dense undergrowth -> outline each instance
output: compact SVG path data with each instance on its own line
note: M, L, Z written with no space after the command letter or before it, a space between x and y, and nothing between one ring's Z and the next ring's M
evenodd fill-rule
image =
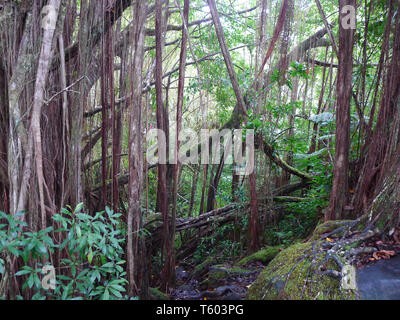
M75 209L65 209L52 217L54 227L52 226L40 231L26 231L27 224L23 221L24 212L13 216L0 212L1 221L6 223L0 224L0 273L2 279L11 278L11 261L17 259L23 263L18 263L19 267L15 274L23 282L22 291L16 294L17 299L28 297L41 300L46 299L129 299L125 293L126 275L124 268L124 255L125 231L120 219L121 214L115 213L109 208L92 216L82 212L83 205L79 204ZM46 269L58 254L61 264L55 267L55 283L51 283L51 279L44 283L46 279L41 271ZM45 285L54 285L54 290L44 290ZM60 242L56 242L59 238Z
M322 161L313 161L315 166L317 166L321 169L320 174L314 177L314 181L310 188L298 196L302 196L301 201L285 204L284 208L273 210L272 215L276 222L272 224L266 223L263 227L263 231L260 235L260 243L263 245L274 246L278 245L287 247L311 235L317 225L323 221L323 213L329 202L329 196L332 180L332 174L327 175L322 171L323 165ZM202 238L194 256L195 263L201 263L205 259L211 255L217 255L234 260L243 255L247 252L249 243L249 215L242 215L235 221L215 228L215 232L208 236ZM242 196L241 199L244 204L248 199ZM282 211L280 215L278 211Z
M11 272L15 272L18 280L22 282L22 291L15 294L15 298L22 299L29 297L36 299L129 299L125 291L126 284L125 259L124 247L126 236L126 229L120 213L115 213L107 207L104 211L91 215L83 212L83 203L74 208L62 209L60 213L52 216L52 226L40 231L27 230L27 224L24 220L29 216L23 212L13 216L0 212L0 270L1 278L12 277ZM262 245L278 245L287 247L309 236L321 219L322 209L326 206L332 177L321 175L315 177L316 182L306 191L298 196L303 196L303 200L287 204L276 224L266 224L260 238ZM242 214L234 221L218 226L210 226L214 231L201 239L192 257L193 264L199 265L211 256L217 256L226 260L235 261L247 254L248 240L249 214ZM43 289L43 281L51 261L58 260L53 257L60 257L61 264L55 266L55 290ZM176 250L185 243L185 234L176 237ZM243 205L248 201L247 197L239 190L238 198ZM154 256L153 262L157 271L157 265L161 266L161 257ZM16 270L11 269L13 260L18 261Z

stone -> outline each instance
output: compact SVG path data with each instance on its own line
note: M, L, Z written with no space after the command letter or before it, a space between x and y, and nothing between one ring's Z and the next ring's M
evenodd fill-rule
M340 280L325 276L315 273L314 266L320 265L325 255L317 256L313 264L312 246L312 242L306 242L293 245L282 251L271 261L249 288L249 292L248 299L253 300L340 300L356 299L356 294L355 290L341 290L340 285ZM313 246L316 248L322 243L316 241ZM334 266L328 264L327 268L333 268Z
M377 261L378 262L371 263L365 266L361 269L357 270L357 284L360 295L360 299L365 300L400 300L400 254L390 259Z

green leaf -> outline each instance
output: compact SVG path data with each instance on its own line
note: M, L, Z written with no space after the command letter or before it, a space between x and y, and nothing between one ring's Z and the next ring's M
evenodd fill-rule
M47 249L45 245L40 241L37 241L37 243L36 247L39 252L43 254L46 254L47 253Z
M29 288L32 288L34 283L34 275L35 274L31 273L27 280L27 284Z
M25 215L26 211L24 210L18 212L13 216L16 217L20 217L24 215Z
M70 215L71 212L67 209L65 208L61 208L61 213L63 213L69 215Z
M112 284L114 285L110 285L110 288L113 288L119 291L124 292L125 292L125 288L123 286L116 284Z
M111 286L109 289L111 293L115 295L116 297L121 298L122 298L122 294L117 290L112 288Z
M83 203L79 203L76 207L74 211L74 213L78 213L81 212L82 208L83 210L84 205Z
M110 297L109 294L108 288L106 288L102 296L102 300L109 300Z
M89 263L91 264L93 259L93 253L92 249L90 249L88 254L87 257Z
M54 229L51 225L50 227L45 228L45 229L39 231L38 234L39 237L46 234L50 232Z
M77 225L76 228L77 237L80 238L82 234L81 229L79 225Z
M8 246L7 248L9 252L13 254L14 256L19 257L20 253L20 251L14 247L12 246Z
M22 270L18 271L15 275L17 276L21 276L24 275L29 274L33 271L32 270L24 269L26 270Z

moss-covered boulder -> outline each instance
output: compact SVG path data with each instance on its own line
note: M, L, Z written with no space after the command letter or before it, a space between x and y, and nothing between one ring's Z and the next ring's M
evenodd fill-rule
M214 265L209 268L209 273L207 281L207 284L209 288L214 288L225 283L228 279L229 277L234 276L247 276L256 272L252 270L248 270L237 267L233 267L222 265Z
M212 280L211 282L208 278L206 279L205 279L199 283L199 289L202 291L206 290L213 287L212 282Z
M352 220L338 220L334 221L327 221L323 223L318 225L315 229L310 239L311 240L318 240L325 234L327 234L341 227L344 227L348 225L353 222L355 222ZM336 234L336 235L340 236L344 234L345 228L340 232Z
M162 292L157 288L151 288L150 286L149 290L149 294L150 300L170 300L170 299L166 294Z
M282 248L278 246L268 246L242 259L238 262L236 264L237 266L241 266L246 264L249 263L257 261L266 264L272 260L279 252Z
M355 292L352 290L342 290L340 287L340 280L316 272L316 268L322 264L322 260L326 257L322 254L316 255L321 242L307 242L293 245L284 250L279 253L260 274L254 283L250 286L248 299L253 300L269 300L286 299L291 300L326 299L330 300L339 299L355 299ZM328 265L327 268L335 269L335 265Z
M213 256L209 256L209 257L195 267L190 277L192 279L200 277L207 273L209 269L209 267L216 263L218 263L218 259L217 258Z
M234 266L233 267L224 265L215 265L210 267L209 272L210 277L221 278L226 278L230 276L238 276L242 275L245 276L257 272L253 270L249 270L241 268Z

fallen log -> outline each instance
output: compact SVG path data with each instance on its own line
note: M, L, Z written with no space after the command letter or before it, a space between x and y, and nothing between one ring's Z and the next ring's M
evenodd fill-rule
M306 200L306 198L297 197L287 196L274 196L273 199L274 201L283 202L300 202Z
M208 228L212 225L219 226L235 220L237 216L240 212L247 212L246 208L239 209L235 204L229 204L231 205L216 209L192 218L176 218L176 227L175 231L176 233L193 229L200 230L194 233L188 242L188 246L184 248L180 248L179 252L176 253L179 260L185 258L193 253L197 248L199 239L214 232L215 228ZM159 248L162 240L163 224L161 213L156 213L144 218L143 228L150 234L146 237L146 241L151 248Z
M272 192L273 196L286 196L295 191L301 189L308 187L312 182L312 180L303 180L301 181L286 185L277 189L276 189Z
M217 209L193 218L185 219L185 221L182 221L176 225L176 230L177 232L185 230L192 228L197 228L208 224L217 221L215 220L220 220L220 218L225 217L228 215L233 215L236 211L234 205L233 206L232 204L225 207ZM211 217L216 218L210 220Z
M192 228L198 228L220 220L236 213L236 208L232 203L230 205L205 213L193 218L186 218L188 219L178 218L176 220L176 232L178 232ZM148 230L153 234L162 230L162 218L160 213L156 213L148 218L144 224L144 228Z

